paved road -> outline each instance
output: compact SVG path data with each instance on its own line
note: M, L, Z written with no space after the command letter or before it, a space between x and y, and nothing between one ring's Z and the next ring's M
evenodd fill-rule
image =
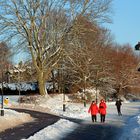
M89 122L91 123L80 123L78 128L76 128L73 132L69 134L65 137L60 140L117 140L119 134L120 136L121 129L120 125L117 126L112 124L102 123L103 124L99 123L95 123Z
M87 120L80 122L79 120L79 126L71 133L66 136L62 139L60 140L119 140L119 137L120 139L122 132L123 134L123 129L125 126L129 121L129 120L140 112L140 101L138 104L137 102L135 103L123 104L122 113L123 111L123 116L118 116L116 111L116 115L115 112L112 110L116 110L116 107L114 106L108 106L108 112L110 112L111 113L107 115L106 122L104 123L96 122L98 123L92 123L91 121ZM72 120L76 122L78 121Z
M35 121L23 124L16 127L12 129L8 129L1 133L0 134L0 140L20 140L24 138L27 138L47 126L51 125L60 119L60 117L52 115L47 113L43 113L35 111L24 109L14 109L15 111L28 113L29 114L36 119ZM105 123L104 124L98 123L93 123L86 121L85 121L78 119L64 118L67 119L78 124L79 126L78 128L74 130L74 131L63 138L60 140L107 140L105 139L111 140L115 140L115 137L118 133L120 129L121 128L114 126L112 123L112 125Z
M60 118L60 117L46 113L43 113L35 111L23 109L13 109L19 112L24 112L30 114L34 119L35 117L35 121L23 124L13 128L14 129L8 129L1 133L0 134L0 140L20 140L24 138L27 138L40 130L49 125L51 125L58 121Z

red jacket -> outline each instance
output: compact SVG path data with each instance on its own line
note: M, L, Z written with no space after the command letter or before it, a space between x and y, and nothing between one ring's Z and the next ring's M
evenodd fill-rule
M92 103L89 108L88 113L91 113L91 115L96 115L98 112L98 108L96 104L97 103Z
M104 101L100 101L102 102L99 104L99 113L103 115L106 115L106 109L107 107L105 102Z

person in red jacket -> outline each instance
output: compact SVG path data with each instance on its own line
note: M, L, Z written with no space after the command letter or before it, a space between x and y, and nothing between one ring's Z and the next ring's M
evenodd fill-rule
M88 113L91 113L92 122L96 122L97 121L97 117L96 116L98 112L98 107L95 102L96 101L92 101L92 102L89 108Z
M107 107L105 101L102 99L100 102L99 106L99 110L101 122L105 122L106 113L106 109Z

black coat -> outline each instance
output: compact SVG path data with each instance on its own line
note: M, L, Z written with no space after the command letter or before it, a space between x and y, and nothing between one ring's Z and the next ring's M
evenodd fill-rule
M122 105L121 100L116 101L116 104L114 104L118 107L120 107Z

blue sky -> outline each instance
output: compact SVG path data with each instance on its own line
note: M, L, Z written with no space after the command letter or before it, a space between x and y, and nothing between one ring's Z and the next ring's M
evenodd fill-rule
M115 41L121 45L128 43L132 46L135 46L140 39L140 0L113 0L113 4L112 7L113 11L112 20L113 18L113 23L106 26L111 30L111 32L115 37Z

